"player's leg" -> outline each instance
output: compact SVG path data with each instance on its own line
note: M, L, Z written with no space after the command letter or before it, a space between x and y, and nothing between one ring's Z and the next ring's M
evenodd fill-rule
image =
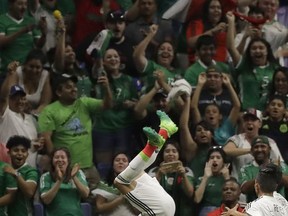
M161 111L157 111L157 114L161 120L159 133L157 135L156 131L148 127L142 128L147 137L148 141L144 149L130 162L128 167L121 173L117 176L114 182L116 187L119 189L118 185L120 184L124 185L128 185L148 167L154 162L160 150L165 142L165 140L173 134L177 132L178 128L177 127L167 114Z

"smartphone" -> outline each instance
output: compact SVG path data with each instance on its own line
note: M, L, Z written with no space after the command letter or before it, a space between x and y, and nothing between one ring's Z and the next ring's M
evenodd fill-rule
M175 172L177 171L177 167L182 164L181 161L174 161L172 162L162 163L161 166L162 167L168 172Z

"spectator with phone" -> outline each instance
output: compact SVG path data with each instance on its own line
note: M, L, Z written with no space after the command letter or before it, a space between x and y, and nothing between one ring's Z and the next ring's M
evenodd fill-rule
M208 154L206 164L204 172L204 176L200 177L196 180L196 189L195 193L194 200L197 204L200 204L200 211L199 216L207 216L207 212L208 213L214 210L220 206L222 201L222 188L226 180L230 179L230 174L229 167L230 165L226 159L226 155L224 151L221 146L213 146L208 150Z
M151 177L156 177L160 184L166 191L174 200L176 205L176 209L175 216L192 215L193 211L192 199L194 192L194 185L193 187L194 176L191 168L185 167L180 159L180 147L177 141L171 140L167 140L165 144L162 149L162 154L160 153L162 157L162 161L159 166L151 169L148 173Z

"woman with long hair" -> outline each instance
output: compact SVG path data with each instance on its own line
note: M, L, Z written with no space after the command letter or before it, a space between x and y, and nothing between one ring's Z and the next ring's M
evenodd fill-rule
M92 194L96 196L96 209L100 216L117 216L121 215L130 216L136 215L132 210L132 206L128 203L124 197L116 187L114 187L113 182L117 175L119 175L128 165L130 160L128 155L123 152L119 152L115 154L115 155L112 161L112 166L105 180L101 181L96 189L92 191Z
M80 169L79 165L76 164L71 167L71 158L70 153L68 149L64 147L60 147L53 150L51 154L51 168L50 172L45 173L41 176L40 183L40 197L45 206L47 216L62 215L70 215L81 216L83 215L82 210L80 204L82 198L87 198L89 194L89 190L85 175Z
M279 65L274 57L270 44L266 40L262 38L253 38L250 42L243 56L239 52L236 48L234 41L235 21L235 17L232 12L228 12L226 16L228 21L228 33L227 37L228 49L233 61L233 63L236 68L233 77L237 85L239 91L243 109L251 108L252 107L263 111L265 107L265 99L267 98L273 75L275 70Z

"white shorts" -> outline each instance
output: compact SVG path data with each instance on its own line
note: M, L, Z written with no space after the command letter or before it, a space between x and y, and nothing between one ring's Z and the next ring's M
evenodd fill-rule
M175 205L174 201L170 195L164 190L155 177L154 178L150 177L146 172L141 177L135 180L137 184L134 190L126 194L125 196L132 206L139 210L143 216L170 216L174 216L175 212Z

